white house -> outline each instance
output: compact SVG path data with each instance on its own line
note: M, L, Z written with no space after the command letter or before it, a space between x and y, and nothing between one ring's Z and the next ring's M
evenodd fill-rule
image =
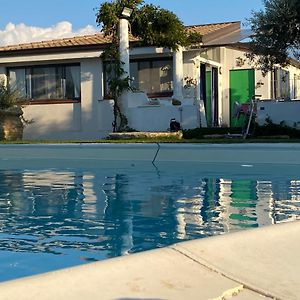
M189 26L187 30L198 32L203 36L201 46L180 49L174 53L166 49L151 47L139 47L137 41L132 38L129 49L130 67L128 71L133 79L133 86L139 91L130 93L125 98L123 106L129 121L129 126L139 131L168 131L170 119L175 118L179 121L184 129L194 128L202 126L239 126L243 120L236 118L235 103L246 103L255 95L261 95L261 99L290 98L300 98L300 68L298 62L292 61L288 69L277 68L265 77L249 63L245 55L248 50L247 38L249 32L241 29L239 21L225 23ZM2 47L0 47L0 77L19 90L20 94L31 103L25 107L25 119L34 119L34 122L25 127L24 139L97 139L102 138L112 131L113 111L113 102L108 96L105 74L106 63L100 57L110 39L100 34Z

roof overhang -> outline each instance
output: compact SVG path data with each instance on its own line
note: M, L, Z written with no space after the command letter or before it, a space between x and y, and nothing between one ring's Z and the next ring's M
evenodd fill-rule
M13 53L13 55L5 56L0 55L0 64L13 64L34 62L53 61L70 60L74 60L92 58L99 58L103 52L102 50L79 51L75 51L72 48L72 51L67 51L65 48L64 51L56 52L43 52L43 51L36 53L37 52L20 53L18 56L18 53Z

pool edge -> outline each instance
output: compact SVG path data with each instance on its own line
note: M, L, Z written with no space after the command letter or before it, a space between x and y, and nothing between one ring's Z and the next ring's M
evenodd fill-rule
M247 297L247 299L261 299L261 295L278 299L296 299L300 292L298 281L300 277L300 261L298 257L298 250L300 246L300 221L287 223L219 236L176 244L166 248L153 250L127 256L112 259L16 280L0 284L0 298L13 300L18 299L39 299L43 300L54 299L141 299L145 298L154 299L216 299L226 293L236 293L236 299Z
M0 145L0 163L10 160L16 160L21 161L38 159L42 160L57 159L66 160L71 159L90 160L95 159L101 161L113 160L116 161L130 161L163 162L175 161L192 162L219 162L232 163L236 162L241 163L269 163L300 164L300 144L284 144L280 143L278 144L181 144L45 144L23 145Z

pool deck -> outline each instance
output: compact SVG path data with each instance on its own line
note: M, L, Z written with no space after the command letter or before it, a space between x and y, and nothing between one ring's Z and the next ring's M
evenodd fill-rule
M143 299L154 300L173 299L222 300L233 299L241 300L272 299L299 299L300 291L300 221L277 225L220 236L181 243L165 248L140 253L40 275L21 279L0 284L0 300L11 300L36 299L43 300L54 299L58 300L101 299L132 300Z

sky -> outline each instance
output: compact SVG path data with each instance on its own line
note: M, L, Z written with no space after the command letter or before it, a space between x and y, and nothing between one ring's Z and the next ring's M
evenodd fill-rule
M95 33L101 29L96 25L95 16L97 9L105 1L99 0L1 0L0 29L0 45L14 44L37 41ZM213 23L232 21L241 21L244 27L247 27L245 23L250 16L252 11L257 11L263 8L262 0L175 0L145 0L146 3L151 3L172 11L182 20L185 25L191 25Z

